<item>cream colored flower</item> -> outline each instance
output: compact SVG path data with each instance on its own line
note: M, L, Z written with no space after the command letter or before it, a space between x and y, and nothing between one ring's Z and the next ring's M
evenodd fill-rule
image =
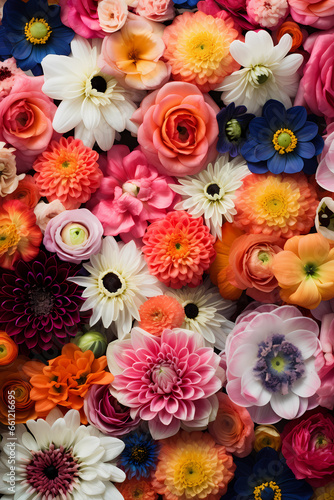
M14 154L15 148L6 148L4 143L0 142L0 196L3 197L13 192L17 188L19 181L25 177L25 173L18 176L16 174L16 159Z

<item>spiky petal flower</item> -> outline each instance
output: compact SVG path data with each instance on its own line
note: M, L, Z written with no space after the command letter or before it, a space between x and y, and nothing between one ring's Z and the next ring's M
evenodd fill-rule
M182 196L182 201L175 205L173 209L180 210L184 210L194 217L199 217L204 216L205 223L209 228L212 235L216 238L221 238L221 227L225 218L228 222L233 222L233 216L237 213L234 203L234 194L236 190L242 186L242 179L249 174L249 170L244 159L240 156L230 162L228 153L219 158L214 165L210 163L205 170L196 175L183 177L179 179L179 184L174 184L170 185L171 189Z
M169 437L177 433L181 426L194 429L205 429L210 419L215 418L218 402L215 394L221 387L224 381L224 370L219 366L220 357L214 353L213 349L204 347L204 341L198 333L177 329L164 331L160 337L155 337L138 328L133 328L130 340L117 340L109 344L107 352L108 365L110 370L115 376L111 389L112 394L117 398L119 402L131 408L131 417L135 418L138 414L141 419L148 421L150 433L155 440Z
M152 483L155 490L165 498L169 500L205 499L218 500L226 493L228 484L234 476L235 465L231 454L227 453L225 447L217 444L211 436L205 433L181 431L178 435L163 441L156 472Z
M160 447L159 442L154 441L148 433L138 432L133 432L124 438L125 447L119 459L118 464L125 472L128 479L135 477L139 479L143 477L150 478L151 472L155 469Z

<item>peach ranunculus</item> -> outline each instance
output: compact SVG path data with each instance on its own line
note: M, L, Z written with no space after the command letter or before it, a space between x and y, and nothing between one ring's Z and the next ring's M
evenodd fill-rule
M125 24L128 14L128 8L126 0L99 0L97 7L97 11L99 23L102 30L107 33L112 33L120 29Z
M218 135L218 127L216 118L219 108L210 96L204 94L193 84L178 82L169 82L160 89L149 94L142 102L140 107L133 113L132 120L139 125L138 141L149 162L155 166L160 174L182 176L196 174L217 156L216 146Z
M229 255L229 263L226 270L226 276L228 281L237 288L246 289L247 295L261 302L270 302L275 301L276 297L272 293L278 286L277 280L274 275L272 269L273 256L282 251L284 244L284 240L276 238L278 236L260 234L256 235L250 234L245 234L236 239L232 244Z
M333 0L287 0L290 7L290 13L292 17L297 23L319 29L326 30L330 29L334 27L334 5Z
M219 407L216 419L209 423L208 430L218 444L225 446L227 452L231 453L236 456L242 458L248 456L252 451L255 438L254 433L254 424L246 408L237 405L231 401L227 394L221 392L217 394L219 403Z
M138 0L138 3L135 9L135 13L140 16L153 21L162 22L173 19L175 16L175 12L173 0Z
M15 191L6 196L6 200L18 200L23 203L28 207L34 209L41 197L38 186L36 184L34 177L29 175L25 175L25 177L19 181L18 185Z
M282 300L289 304L295 304L310 309L316 308L322 300L328 300L334 298L334 248L331 248L328 240L319 234L307 234L309 235L296 236L288 240L285 245L283 251L274 256L272 268L281 289L280 293Z
M151 90L161 86L168 81L170 74L170 67L160 59L163 55L165 49L165 45L162 39L163 29L161 25L148 21L133 14L120 31L104 38L102 46L102 50L99 62L104 72L109 73L122 80L128 86L136 89Z
M5 141L17 149L19 153L27 159L33 159L39 154L44 151L51 139L54 133L52 125L52 121L57 108L53 101L42 92L42 86L44 82L44 77L33 77L21 76L16 79L9 95L0 102L0 140ZM26 170L30 168L29 161Z

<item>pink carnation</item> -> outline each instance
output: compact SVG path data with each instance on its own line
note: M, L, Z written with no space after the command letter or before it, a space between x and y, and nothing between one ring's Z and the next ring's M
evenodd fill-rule
M111 392L118 400L122 404L131 408L131 416L134 420L138 415L142 420L148 421L150 433L154 439L164 439L174 435L178 432L181 426L195 430L205 429L210 419L215 418L218 407L218 401L215 393L221 389L224 378L224 372L219 366L220 359L213 349L204 347L203 338L197 333L179 329L171 330L165 330L160 337L155 337L140 329L133 328L130 340L118 340L110 343L107 351L108 367L115 377L111 387Z
M4 61L0 61L0 101L9 94L14 84L17 75L25 75L23 71L19 68L17 68L15 58L12 57Z
M255 26L258 25L265 28L273 29L283 22L289 11L287 0L271 0L269 3L268 0L247 0L247 13L251 21Z
M175 12L174 5L172 0L138 0L138 3L135 9L135 13L143 17L152 21L162 22L173 19L175 16Z
M130 151L128 147L123 145L113 147L108 153L108 161L100 188L93 196L88 205L91 210L101 222L104 228L104 234L115 236L119 234L125 242L135 238L142 238L148 224L163 217L176 201L175 194L167 185L173 183L173 179L163 175L159 175L155 167L149 164L146 158L140 150Z
M168 213L165 218L154 223L149 226L146 233L143 238L144 245L143 250L148 266L150 274L155 276L166 285L176 289L180 288L185 285L192 287L196 287L201 283L203 274L209 267L215 257L215 252L213 244L215 240L214 236L210 234L208 227L204 225L202 217L194 218L185 211L174 211Z

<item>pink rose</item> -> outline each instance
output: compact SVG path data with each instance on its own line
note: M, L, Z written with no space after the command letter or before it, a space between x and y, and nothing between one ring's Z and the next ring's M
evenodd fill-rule
M333 0L288 0L291 16L298 23L320 29L326 30L334 27L334 5Z
M67 210L61 213L50 220L46 227L43 243L46 249L57 254L60 259L68 262L79 263L88 259L99 252L102 244L103 228L99 220L88 209L76 209L74 210Z
M314 33L308 37L304 44L304 49L310 54L310 58L304 68L304 73L300 83L294 105L303 105L309 108L311 112L317 115L323 115L328 123L334 119L334 80L333 76L334 60L334 30L327 32Z
M15 81L12 89L9 95L0 102L0 139L8 143L14 147L28 159L33 160L36 156L44 151L53 136L53 132L52 121L57 108L51 99L44 94L41 89L45 79L41 76L32 78L24 76L19 76ZM29 164L27 170L32 167Z
M99 23L103 31L107 33L112 33L120 29L124 25L127 18L128 13L128 9L126 0L100 0L98 3L97 14L98 12Z
M219 108L209 95L204 94L193 84L181 82L171 82L166 84L159 90L154 91L143 100L140 107L133 114L132 121L140 125L138 132L138 141L149 162L153 164L161 174L184 176L198 173L202 169L217 156L216 146L218 134L218 127L216 118Z
M288 466L292 471L297 479L304 479L313 487L318 487L323 486L334 480L334 418L328 413L321 410L317 412L313 411L311 415L298 421L289 422L284 429L282 436L282 453Z
M325 314L322 319L320 335L320 340L322 351L318 356L316 360L316 369L318 370L318 374L321 380L321 385L317 392L318 398L319 396L318 404L331 410L334 410L334 330L334 313Z
M316 180L319 185L323 188L329 191L334 192L334 123L330 123L327 128L327 135L324 137L325 141L324 148L320 156L320 160L316 174Z
M99 3L95 0L59 0L59 4L61 8L61 20L63 24L73 29L76 33L85 38L97 38L95 37L103 38L105 34L102 30L100 24L97 9Z
M228 14L233 20L235 24L235 29L237 29L237 25L240 29L248 29L246 30L255 29L246 11L246 0L200 0L197 5L198 10L203 12L206 14L225 19L225 15Z
M175 12L174 5L172 0L138 0L137 8L136 6L135 13L147 19L154 21L163 22L168 20L172 20L175 16Z

